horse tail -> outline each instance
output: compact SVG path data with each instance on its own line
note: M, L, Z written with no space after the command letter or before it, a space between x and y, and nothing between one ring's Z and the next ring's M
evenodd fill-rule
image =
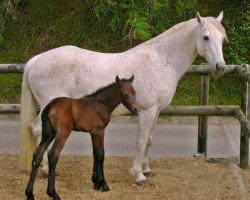
M35 151L36 145L35 139L30 129L31 122L34 121L34 120L37 115L37 102L34 97L30 89L28 82L28 78L29 72L34 63L38 57L36 56L27 62L24 69L22 84L21 101L21 106L20 115L21 119L20 132L20 150L19 154L20 160L20 166L21 170L28 171L32 170L31 169L31 165L33 156L33 152Z

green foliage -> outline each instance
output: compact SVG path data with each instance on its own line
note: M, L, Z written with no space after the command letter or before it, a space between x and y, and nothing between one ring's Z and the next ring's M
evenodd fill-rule
M17 17L16 8L19 2L19 0L3 0L0 4L0 45L2 45L4 40L3 35L2 35L5 28L6 21L10 19L14 21L15 19L16 21Z
M87 0L83 1L75 0L0 0L0 63L23 63L33 56L44 51L60 46L72 44L80 47L97 51L108 52L119 52L130 48L161 33L167 29L178 23L195 17L197 10L203 16L217 16L223 9L224 13L223 25L226 29L229 41L224 47L224 56L227 63L232 64L250 63L249 51L250 16L249 0L211 0L207 1L197 0L149 0L145 1L139 0ZM219 77L211 77L210 92L210 104L239 104L240 94L240 80L238 76L230 75ZM198 105L199 76L193 75L185 75L178 84L177 91L173 100L174 105ZM21 75L11 74L0 75L0 102L19 103L21 87ZM194 62L198 64L205 61L199 58ZM11 2L12 8L8 7L4 2Z
M186 15L196 6L197 0L189 0L191 1L179 0L175 1L171 0L155 0L150 1L132 0L134 1L126 0L117 1L113 0L101 0L99 1L92 2L96 15L99 20L104 20L108 23L110 27L114 32L118 31L123 30L123 37L129 38L131 40L147 40L152 38L156 34L165 30L169 27L175 22L187 17Z
M226 44L227 48L225 52L225 58L228 62L237 64L250 63L250 33L250 6L249 1L242 0L244 1L236 1L231 3L236 5L232 5L226 9L228 10L227 11L224 22L229 38L229 44ZM235 14L230 14L232 13L236 13L236 11L238 16L236 18Z
M199 75L187 74L183 76L179 82L176 93L175 94L172 102L171 105L198 105L199 103ZM186 99L185 100L185 101L182 100Z
M15 103L20 102L21 86L22 75L20 74L0 74L0 102L3 103Z

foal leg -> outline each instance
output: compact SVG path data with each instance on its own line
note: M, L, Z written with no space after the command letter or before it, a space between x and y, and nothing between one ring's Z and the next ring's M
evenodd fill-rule
M137 185L146 187L149 186L149 182L148 182L146 177L143 175L142 166L144 162L145 164L144 157L145 151L150 131L156 115L157 111L157 106L154 106L146 110L140 110L139 115L138 113L139 119L139 131L137 137L137 150L136 155L134 159L133 165L130 171L132 175L134 175L135 176Z
M34 137L36 141L36 142L38 146L41 140L42 134L41 135L42 130L41 113L43 109L41 109L41 111L37 117L32 123L30 128L32 133L33 133ZM48 166L47 153L47 149L46 152L43 157L43 162L42 160L41 167L40 166L39 170L44 178L46 176L48 175Z
M28 200L33 200L34 198L33 192L33 188L35 180L36 174L37 174L37 170L42 161L43 157L43 155L45 151L51 142L53 141L54 135L50 134L52 135L43 135L42 139L39 145L33 155L32 167L32 171L31 172L29 181L27 186L25 192L26 195Z
M143 166L143 174L146 176L150 176L151 172L151 170L149 166L149 153L150 149L153 139L154 131L156 124L160 111L157 111L155 118L153 121L153 122L148 138L146 148L144 153Z
M91 136L93 148L94 164L93 169L92 182L94 183L94 187L95 189L99 189L102 188L102 191L108 191L110 190L105 180L103 167L104 161L105 152L104 149L104 130L100 130L95 133L91 133Z
M94 136L93 137L91 133L92 144L93 150L93 170L92 177L92 181L94 185L94 188L96 188L97 181L98 175L98 165L97 158L97 154L94 142L95 139L93 138Z
M71 131L67 130L61 132L57 131L55 141L51 149L48 154L49 168L49 174L48 183L47 194L51 197L53 197L53 200L60 200L60 198L55 189L55 173L56 167L60 153L64 146L68 137L69 136Z

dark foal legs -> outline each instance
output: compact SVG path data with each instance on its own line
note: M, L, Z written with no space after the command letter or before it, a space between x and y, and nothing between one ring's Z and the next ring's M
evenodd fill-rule
M48 184L47 193L49 196L53 198L53 200L60 200L60 198L55 189L55 181L56 167L60 153L63 148L70 133L70 132L61 137L58 133L59 137L56 137L55 141L51 149L48 154L49 170ZM65 136L67 137L64 137Z
M97 176L98 178L97 173L97 169L98 165L96 157L96 152L94 148L94 145L93 148L93 159L94 157L93 163L93 167L92 182L95 184L97 181Z
M104 143L103 139L104 139L103 135L104 133L103 131L99 131L98 134L91 134L93 148L93 152L94 162L93 169L92 182L94 183L94 187L95 189L99 189L102 188L102 191L108 191L110 190L109 187L106 182L104 176L103 166L104 160L104 154L105 156L103 144Z
M27 186L25 190L25 193L27 197L27 200L34 200L33 189L34 184L37 172L37 170L41 163L43 158L43 155L49 145L52 141L54 137L53 138L53 135L49 136L43 136L41 141L39 145L33 155L32 166L32 168L29 181Z

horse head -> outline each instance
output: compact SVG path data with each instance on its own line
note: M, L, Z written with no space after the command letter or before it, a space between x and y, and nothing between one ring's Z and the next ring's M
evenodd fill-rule
M227 41L228 42L227 36L224 28L221 24L221 22L223 18L223 10L217 18L209 17L201 17L198 12L196 17L200 27L200 33L197 38L196 45L197 50L199 55L205 58L213 68L213 72L217 74L222 74L225 68L226 63L225 62L223 56L222 45L223 47L223 41Z

